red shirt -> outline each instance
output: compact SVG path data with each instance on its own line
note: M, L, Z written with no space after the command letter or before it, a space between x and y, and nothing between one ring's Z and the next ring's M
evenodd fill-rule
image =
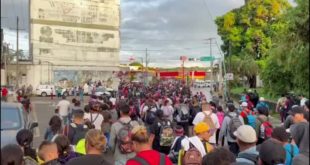
M2 88L2 92L1 90L2 94L2 96L7 96L8 95L8 91L7 88Z
M250 111L252 110L247 109L245 110L243 110L240 115L244 118L247 117L248 114L253 114L254 116L254 112Z
M137 153L139 154L135 155L143 159L148 162L149 165L160 165L160 153L154 150L146 150L148 151L144 151ZM126 164L127 165L141 165L140 163L134 160L128 160ZM170 159L166 156L165 163L165 165L172 165L172 163Z

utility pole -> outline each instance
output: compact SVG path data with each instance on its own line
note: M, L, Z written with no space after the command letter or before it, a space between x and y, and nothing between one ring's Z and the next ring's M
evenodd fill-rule
M18 82L19 78L19 52L18 54L19 46L19 18L17 15L17 19L16 34L17 34L16 37L17 37L16 40L16 86L18 89L19 84L19 80Z
M210 50L211 62L211 92L213 89L213 85L215 84L212 84L216 81L214 81L213 68L213 61L212 46L212 40L216 39L214 38L207 38L209 39L205 39L209 41Z
M146 65L145 74L145 84L147 87L148 83L148 54L147 49L146 47L146 51L145 54L146 52L145 57L145 67Z

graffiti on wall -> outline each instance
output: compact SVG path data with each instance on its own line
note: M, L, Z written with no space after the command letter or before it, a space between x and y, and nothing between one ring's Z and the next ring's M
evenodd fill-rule
M112 72L108 71L100 71L80 70L78 71L74 70L55 70L54 73L54 78L53 80L54 84L65 87L70 87L78 85L81 85L87 82L100 80L101 81L105 81L109 80L113 76Z
M102 25L119 26L119 7L117 4L116 0L73 0L33 0L32 5L32 18L36 19L45 20L60 21L65 22L87 24L94 24Z

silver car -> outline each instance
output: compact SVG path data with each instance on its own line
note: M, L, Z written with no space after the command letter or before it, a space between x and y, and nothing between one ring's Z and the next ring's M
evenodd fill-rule
M11 103L1 102L1 148L6 145L12 143L17 143L16 140L16 135L20 129L28 129L32 131L33 133L33 129L38 126L38 123L36 122L31 121L27 113L22 109L22 105L19 103Z

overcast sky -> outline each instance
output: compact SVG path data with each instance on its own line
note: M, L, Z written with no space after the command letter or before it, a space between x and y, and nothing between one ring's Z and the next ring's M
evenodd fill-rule
M121 0L121 47L120 58L121 62L128 62L130 57L145 57L145 50L147 47L151 65L170 66L179 61L180 56L184 55L190 57L194 57L198 58L202 56L210 56L210 47L206 38L215 38L214 43L217 42L220 46L221 42L220 38L217 34L217 29L214 21L217 16L220 16L233 9L242 6L245 0ZM20 15L21 19L20 26L24 29L28 29L27 22L27 0L1 0L1 17L5 16L8 18L1 18L2 26L16 28L16 15ZM212 48L212 55L219 57L220 55L217 45L213 43ZM14 43L14 33L10 33L7 39Z
M161 51L149 51L150 62L157 63L164 63L161 65L171 65L172 60L178 60L180 56L184 55L190 57L194 57L198 58L202 56L208 56L210 53L209 42L204 39L211 38L215 38L219 45L222 42L217 34L217 29L214 20L217 16L221 16L230 10L237 8L244 4L244 0L121 0L121 7L122 14L121 25L121 56L124 61L128 60L131 56L136 57L145 57L145 51L127 51L130 50L145 50L146 48L149 50L163 50ZM212 48L212 54L215 56L219 56L219 51L217 46L213 43Z

